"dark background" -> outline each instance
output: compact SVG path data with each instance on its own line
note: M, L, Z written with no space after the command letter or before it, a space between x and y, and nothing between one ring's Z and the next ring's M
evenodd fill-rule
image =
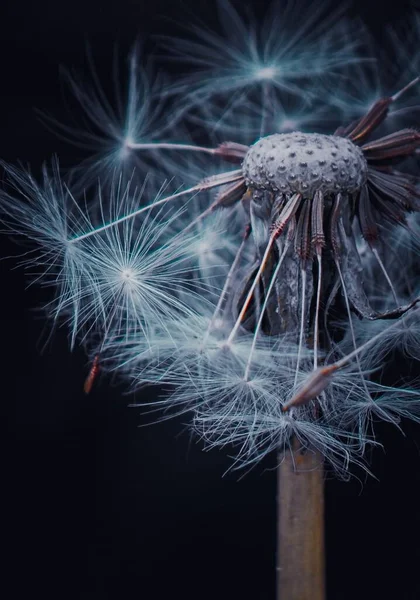
M127 407L132 400L102 380L88 398L81 392L88 368L83 351L68 352L66 331L58 331L41 354L46 335L44 319L37 308L48 297L41 289L28 288L23 270L13 268L16 260L1 261L1 327L3 440L2 483L5 552L2 560L6 573L4 598L17 599L33 596L58 599L103 600L137 598L230 599L273 599L275 575L275 464L272 457L243 478L236 471L223 476L231 463L227 451L203 452L200 444L191 439L180 419L148 427L138 428L151 420L138 409ZM1 89L0 94L0 156L7 161L30 163L36 168L55 152L71 164L80 158L79 152L58 139L36 118L35 106L65 120L63 89L59 79L60 64L82 70L86 64L86 41L93 49L99 75L109 75L116 41L123 56L135 40L148 34L173 32L173 20L189 19L187 10L213 20L213 2L205 2L199 9L193 1L134 0L100 1L17 0L2 8L0 22ZM328 599L335 600L379 598L412 600L420 598L420 449L420 426L404 422L405 437L395 429L380 424L376 430L387 451L375 450L370 465L377 479L359 474L346 484L330 477L327 483L327 517ZM378 38L390 23L411 13L410 3L363 1L350 3L349 14L361 16ZM3 256L16 254L17 247L4 236L0 241Z

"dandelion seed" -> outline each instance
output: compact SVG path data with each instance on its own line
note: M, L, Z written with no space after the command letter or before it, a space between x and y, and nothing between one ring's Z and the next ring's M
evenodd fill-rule
M94 213L99 211L99 216L83 212L69 190L62 184L57 172L53 180L44 172L44 186L39 186L29 174L9 169L14 184L30 203L25 203L8 194L2 198L2 209L11 227L19 227L19 231L31 240L37 241L41 251L35 260L40 269L45 269L44 277L50 275L54 286L59 284L54 305L54 318L68 314L72 347L79 332L85 336L98 329L108 335L111 328L115 336L137 331L147 339L155 323L165 323L165 315L185 315L194 312L180 298L181 292L193 299L200 289L200 279L190 280L185 276L191 269L187 266L195 255L196 235L178 234L162 242L174 220L180 217L181 211L161 213L157 208L151 217L151 208L140 223L120 218L138 206L144 190L133 188L130 181L125 185L122 177L116 179L108 194L98 187ZM120 224L110 227L102 225L110 222ZM204 290L200 291L201 302Z
M264 86L301 96L309 94L316 79L335 72L345 65L358 60L356 38L349 36L348 25L340 20L343 11L338 10L331 12L317 7L305 20L301 19L299 2L281 9L273 3L272 7L268 10L262 27L257 30L250 15L246 20L236 11L231 3L224 0L217 3L221 32L212 32L206 25L189 26L189 33L195 37L174 40L162 38L163 46L171 48L171 55L193 64L196 68L193 74L174 86L174 92L184 93L188 90L192 102L196 104L214 96L230 94L231 105L240 105L244 98L242 91L251 91L260 85L264 96Z
M114 171L123 172L130 178L135 168L142 180L152 172L151 167L157 167L152 151L154 142L173 133L175 139L187 133L179 128L174 107L170 112L164 99L167 83L162 75L152 75L152 65L142 60L140 48L135 45L128 58L128 74L124 97L116 58L114 62L113 74L115 90L115 97L113 101L108 99L96 71L92 56L88 53L88 61L91 73L91 84L81 83L80 77L66 72L66 80L80 112L84 113L83 125L68 126L47 115L41 115L47 124L68 142L94 153L75 169L74 182L80 192L100 178L103 188L112 183ZM147 144L148 153L138 153L133 150L140 144ZM164 165L159 164L160 181L163 176ZM78 112L72 110L72 115ZM166 116L170 113L170 119Z
M85 381L84 386L84 391L87 395L91 392L93 385L98 374L100 368L99 365L99 356L98 354L94 356L93 362L88 375Z

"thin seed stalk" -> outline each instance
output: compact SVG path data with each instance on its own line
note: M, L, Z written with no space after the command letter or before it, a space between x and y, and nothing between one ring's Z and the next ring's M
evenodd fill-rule
M314 449L307 449L302 453L295 449L294 453L289 450L280 457L281 461L278 467L278 480L277 503L278 516L277 535L277 579L276 600L325 600L325 560L324 537L324 479L323 456Z

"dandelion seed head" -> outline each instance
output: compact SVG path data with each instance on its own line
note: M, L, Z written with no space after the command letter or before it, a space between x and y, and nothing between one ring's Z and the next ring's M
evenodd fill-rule
M420 418L420 393L415 384L393 388L380 383L390 351L398 349L417 360L420 347L417 289L419 240L419 178L413 175L420 136L413 127L375 138L376 128L387 127L398 111L400 94L414 97L415 80L401 91L378 99L379 91L389 88L358 52L359 44L341 10L330 11L316 5L300 20L300 2L273 4L261 27L234 8L228 0L218 1L219 32L205 26L189 27L188 39L170 41L171 57L179 56L197 68L173 83L141 66L137 49L129 57L127 86L121 85L114 72L115 98L108 100L93 68L90 87L69 76L69 84L87 125L82 131L61 125L61 134L96 153L74 173L75 187L64 185L55 166L38 184L29 173L5 167L22 200L7 192L0 196L3 220L12 231L36 243L39 254L23 257L43 285L54 285L55 296L46 310L69 328L72 346L80 339L96 365L138 390L149 384L162 384L166 393L151 409L192 414L192 426L210 448L234 443L238 451L235 466L252 466L270 451L292 450L296 441L306 450L319 450L340 474L345 474L351 461L358 462L371 438L371 424L377 417L398 425L400 417ZM236 163L238 169L219 171L221 161ZM154 175L143 181L142 174L152 166Z
M300 193L305 197L313 197L316 191L320 190L327 194L342 192L351 193L360 189L367 179L367 162L361 150L348 139L320 134L306 134L297 132L288 134L274 134L260 139L249 150L243 162L243 171L246 184L254 188L267 189L284 193Z

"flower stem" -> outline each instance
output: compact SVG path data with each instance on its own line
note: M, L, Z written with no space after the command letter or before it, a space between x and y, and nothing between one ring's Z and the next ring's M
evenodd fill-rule
M323 457L316 450L308 449L303 453L299 450L296 443L295 448L281 456L281 462L278 467L278 480L277 503L278 511L277 548L277 600L325 600L325 564L324 541L324 482Z

